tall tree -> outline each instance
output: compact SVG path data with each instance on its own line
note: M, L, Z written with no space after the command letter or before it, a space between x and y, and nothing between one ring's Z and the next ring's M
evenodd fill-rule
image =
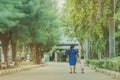
M52 45L54 43L54 39L56 38L56 35L58 35L58 31L55 35L54 32L56 32L58 27L59 27L56 20L57 18L56 14L57 12L55 5L52 0L51 1L49 0L45 1L41 0L35 0L33 1L29 1L28 4L32 4L28 6L30 7L27 8L29 12L28 11L28 16L22 19L21 19L20 23L21 29L24 29L24 27L28 27L26 29L27 31L25 32L28 32L26 36L25 35L21 36L24 38L24 36L29 38L26 41L30 44L33 56L33 59L35 63L39 63L41 55L39 54L41 54L40 51L43 47L41 46L46 46L51 43L49 42L50 40ZM21 9L21 11L25 12L26 10L26 8L22 8L22 6L17 8ZM54 46L53 45L48 46L50 47Z
M0 11L1 9L0 14L0 34L1 38L0 38L2 43L4 56L5 56L5 61L8 65L7 56L8 52L7 54L9 42L11 35L9 31L10 29L14 27L19 23L19 19L24 17L27 16L23 13L19 12L19 10L15 8L15 4L18 4L17 0L11 1L5 0L1 0L0 3Z
M101 40L102 44L106 44L105 49L102 50L105 50L101 53L105 56L108 57L108 49L112 51L114 51L115 50L111 50L114 49L115 47L114 45L114 48L110 49L109 48L109 33L113 32L111 31L109 31L108 24L112 23L110 22L112 21L108 22L109 18L108 20L108 14L112 19L113 15L110 16L110 14L112 14L114 10L113 9L114 6L112 5L115 3L111 2L110 4L110 1L115 1L113 0L67 0L65 4L62 17L63 17L62 21L64 24L62 25L68 27L68 31L71 31L72 29L73 34L77 37L82 47L82 43L84 45L85 40L88 39L90 41L91 49L92 50L91 53L92 56L91 57L93 58L97 55L99 55L98 53L96 54L96 51L102 51L98 49L100 48L95 48L96 44L94 43L96 42L100 40ZM110 43L112 42L116 43L113 41L111 41L112 39L110 38ZM115 34L112 34L114 33L110 34L111 36ZM98 45L96 46L98 46L102 45L100 44Z

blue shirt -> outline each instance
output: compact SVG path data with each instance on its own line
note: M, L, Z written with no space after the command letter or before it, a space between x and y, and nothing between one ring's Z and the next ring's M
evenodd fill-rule
M77 53L78 55L78 50L74 49L70 49L65 53L70 56L69 57L69 58L74 57L76 57Z

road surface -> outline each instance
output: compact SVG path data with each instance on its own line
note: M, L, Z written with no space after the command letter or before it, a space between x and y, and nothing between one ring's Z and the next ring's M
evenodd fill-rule
M82 74L80 71L80 66L79 68L80 64L78 63L77 62L77 67L76 72L78 73L73 74L69 74L69 64L65 62L63 63L59 63L52 62L48 63L48 65L44 67L35 68L30 70L18 72L3 76L0 76L0 80L117 80L115 79L114 79L111 77L103 73L95 72L96 71L89 69L91 68L86 67L85 69L85 73Z

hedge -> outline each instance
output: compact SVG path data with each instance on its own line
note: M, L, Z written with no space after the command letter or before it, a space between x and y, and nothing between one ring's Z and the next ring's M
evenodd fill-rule
M120 57L116 57L118 58L108 59L104 59L100 60L96 59L92 60L88 60L86 61L88 65L94 65L95 67L107 69L115 71L120 72Z

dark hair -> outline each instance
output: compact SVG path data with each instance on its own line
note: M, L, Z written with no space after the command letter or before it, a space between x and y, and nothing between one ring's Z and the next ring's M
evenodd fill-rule
M71 49L75 47L75 45L71 45L70 48Z
M84 59L84 56L81 56L81 59Z

